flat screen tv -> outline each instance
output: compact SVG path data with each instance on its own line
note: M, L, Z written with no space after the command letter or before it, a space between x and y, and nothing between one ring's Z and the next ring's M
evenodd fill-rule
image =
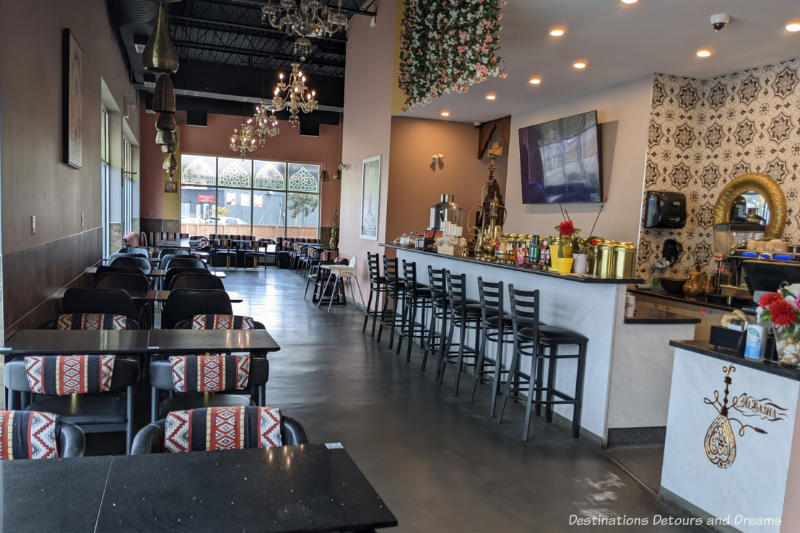
M567 117L519 129L520 157L523 204L553 203L602 202L600 167L599 134L596 110L585 113Z

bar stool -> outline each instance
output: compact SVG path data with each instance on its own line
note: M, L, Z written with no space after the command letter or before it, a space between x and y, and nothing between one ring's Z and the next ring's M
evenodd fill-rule
M455 387L455 395L458 395L461 374L464 366L475 367L479 351L481 324L481 317L480 304L471 301L466 298L466 274L452 275L448 270L445 274L447 293L447 302L450 316L446 347L437 372L439 383L443 382L445 369L448 363L457 364L457 372ZM469 329L475 331L475 341L474 348L466 345L466 333ZM453 341L455 327L459 328L459 342L454 346ZM465 357L472 360L465 363Z
M441 359L444 355L447 342L446 336L449 311L447 302L446 283L445 278L447 269L434 269L428 264L428 273L431 295L431 311L427 339L424 345L424 353L421 368L424 372L429 353L438 352L439 358L436 375L437 379L441 365ZM441 322L441 329L437 331L437 320Z
M393 347L395 329L402 327L403 311L403 304L405 297L405 286L404 279L399 276L397 259L388 257L384 255L383 261L384 265L384 277L386 281L386 295L382 309L380 325L378 331L377 342L380 342L384 326L385 325L390 328L390 332L389 349ZM390 300L392 304L390 309L389 306Z
M540 405L545 405L547 423L552 422L552 406L559 404L573 404L572 434L575 439L579 437L586 350L588 339L583 335L570 329L540 324L539 319L539 291L519 291L508 285L514 341L514 350L508 378L507 377L498 423L502 422L505 407L510 396L520 401L522 392L527 392L525 419L524 417L522 440L527 442L533 403L536 403L537 415ZM573 397L555 388L557 361L565 359L577 359L575 391ZM531 374L527 375L520 371L520 360L522 355L532 357ZM559 353L559 347L565 345L573 345L579 347L576 353ZM547 360L547 384L543 387L544 361ZM546 399L542 401L542 393L546 393Z
M408 340L407 353L407 361L410 361L413 339L418 337L424 349L427 332L426 321L427 311L432 308L431 293L430 288L417 283L416 263L403 260L403 269L406 292L402 324L396 352L399 353L405 336ZM421 315L421 323L415 320L419 311Z
M368 269L370 286L370 290L368 300L365 311L365 315L361 333L365 332L370 316L372 320L371 336L374 337L377 318L382 316L381 297L385 297L387 290L386 279L380 276L380 266L379 268L380 255L367 252L368 258ZM374 299L374 309L371 307Z
M492 388L489 416L494 417L498 391L499 393L502 380L502 374L509 372L503 368L503 342L511 339L513 334L511 316L504 314L503 293L503 282L492 283L483 281L482 277L478 277L481 317L481 339L478 356L476 363L471 401L474 402L478 383L491 382ZM486 347L487 342L492 342L496 344L495 359L488 358Z

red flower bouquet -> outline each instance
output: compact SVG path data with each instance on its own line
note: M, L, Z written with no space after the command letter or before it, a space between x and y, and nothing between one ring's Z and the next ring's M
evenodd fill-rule
M791 366L800 366L800 284L789 285L785 281L779 288L777 292L768 293L759 298L760 318L764 321L772 321L779 361L783 364Z

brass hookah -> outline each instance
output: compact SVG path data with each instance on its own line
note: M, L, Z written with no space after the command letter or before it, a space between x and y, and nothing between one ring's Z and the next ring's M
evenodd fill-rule
M503 232L503 227L506 217L506 211L499 185L494 177L495 165L495 160L502 156L503 148L496 142L488 149L488 157L490 158L489 175L487 182L483 185L482 190L483 201L481 205L477 205L472 209L477 209L475 220L476 224L470 229L476 236L472 255L479 260L493 261L495 257L495 250L498 240Z

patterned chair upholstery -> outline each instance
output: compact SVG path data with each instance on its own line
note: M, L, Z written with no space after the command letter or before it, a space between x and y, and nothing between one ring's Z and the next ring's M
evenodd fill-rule
M64 421L57 415L52 413L35 411L16 411L0 410L0 460L67 458L83 456L85 449L85 434L78 426Z
M7 362L4 368L4 381L8 390L23 393L23 409L53 413L60 416L63 421L75 424L87 433L126 432L126 453L130 452L130 446L133 435L133 420L134 388L139 379L139 362L110 355L77 355L71 356L49 355L45 356L27 356L22 359ZM14 394L9 394L11 409L15 408ZM33 400L28 403L26 398L32 395Z
M172 412L166 418L147 425L136 434L131 454L176 453L195 451L255 448L307 444L309 440L306 432L302 425L293 418L282 416L278 409L262 407L205 408Z

